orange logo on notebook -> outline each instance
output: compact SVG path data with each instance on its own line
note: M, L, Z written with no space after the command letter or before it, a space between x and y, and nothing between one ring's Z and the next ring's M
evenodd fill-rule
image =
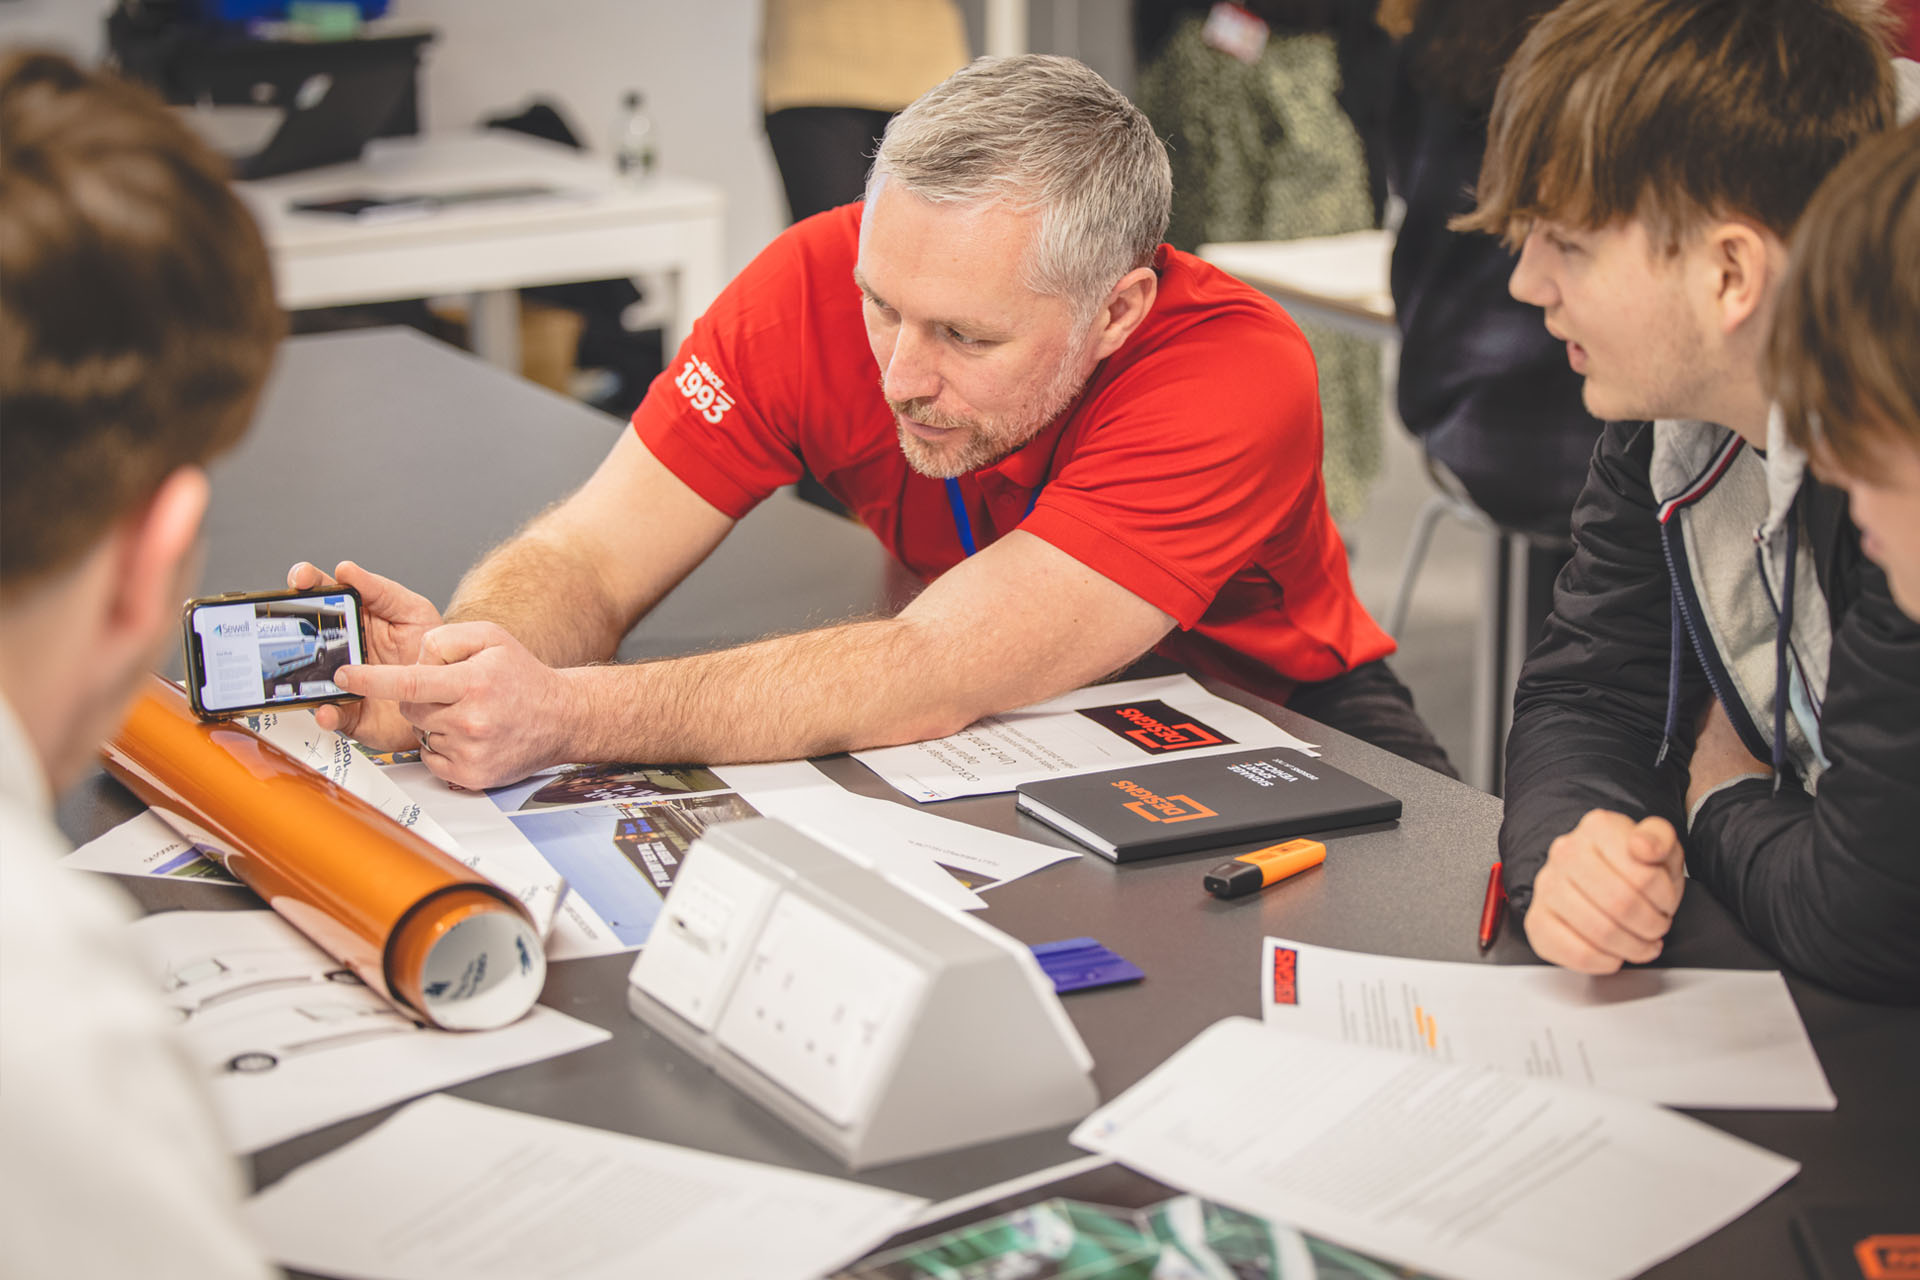
M1137 798L1122 806L1148 822L1171 823L1216 816L1216 812L1185 795L1162 796L1136 783L1125 780L1116 780L1109 785Z
M1855 1257L1865 1280L1920 1280L1920 1235L1905 1234L1901 1235L1873 1235L1855 1244Z

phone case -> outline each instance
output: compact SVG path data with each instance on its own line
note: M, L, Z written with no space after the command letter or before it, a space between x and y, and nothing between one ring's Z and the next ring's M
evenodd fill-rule
M302 699L276 699L234 708L212 709L203 706L201 696L205 667L198 634L193 625L194 611L205 607L344 595L352 598L358 651L364 660L366 650L364 603L356 589L342 584L331 584L323 588L303 590L286 589L256 592L234 592L191 598L182 607L183 656L186 692L190 707L197 718L209 722L226 720L261 711L308 708L329 703L359 701L360 695L341 692L325 696Z

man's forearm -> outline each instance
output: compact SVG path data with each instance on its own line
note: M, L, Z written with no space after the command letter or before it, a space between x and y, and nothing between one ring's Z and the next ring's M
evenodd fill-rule
M665 556L666 569L621 595L529 545L525 535L488 559L459 592L461 613L493 613L493 618L448 624L422 641L425 659L412 667L355 669L351 686L369 698L412 706L408 722L433 737L434 772L464 787L489 787L561 761L720 763L788 759L943 736L987 714L1040 701L1111 674L1145 652L1173 626L1173 617L1042 542L1016 531L936 580L896 618L842 624L711 653L636 665L580 665L611 650L629 620L617 616L621 602L650 603L671 586L675 568L695 558ZM537 598L543 611L570 599L583 616L555 619L526 609ZM704 545L725 534L716 524L700 533Z
M616 605L591 563L543 537L537 524L494 549L460 580L446 614L447 622L488 621L500 624L540 659L557 668L604 661L612 655L632 621Z
M571 759L718 763L792 759L941 736L958 730L991 709L993 681L966 671L967 663L946 660L931 626L897 618L853 623L766 640L738 648L644 664L579 668L563 673L572 684L567 750Z

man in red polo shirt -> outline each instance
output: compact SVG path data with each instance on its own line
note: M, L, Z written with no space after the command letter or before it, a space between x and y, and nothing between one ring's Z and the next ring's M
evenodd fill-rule
M1067 58L980 60L921 98L890 125L863 202L808 219L773 242L704 315L594 477L467 575L444 621L425 599L348 563L337 570L386 624L371 636L380 664L342 668L339 683L370 701L322 711L322 719L387 749L418 738L435 773L464 786L494 785L562 760L737 761L794 758L933 737L1113 674L1150 651L1224 678L1439 769L1447 763L1382 659L1394 647L1355 600L1321 485L1319 409L1311 354L1293 323L1270 301L1195 258L1161 245L1171 197L1166 154L1143 115L1095 74ZM929 586L899 614L659 663L600 666L637 619L718 544L739 517L806 467ZM291 579L306 586L321 576L302 564Z

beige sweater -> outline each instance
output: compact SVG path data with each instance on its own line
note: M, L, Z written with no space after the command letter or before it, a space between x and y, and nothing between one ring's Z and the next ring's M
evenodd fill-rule
M892 111L901 109L968 61L964 24L955 0L766 0L762 67L765 110L769 113L791 107L836 106Z

